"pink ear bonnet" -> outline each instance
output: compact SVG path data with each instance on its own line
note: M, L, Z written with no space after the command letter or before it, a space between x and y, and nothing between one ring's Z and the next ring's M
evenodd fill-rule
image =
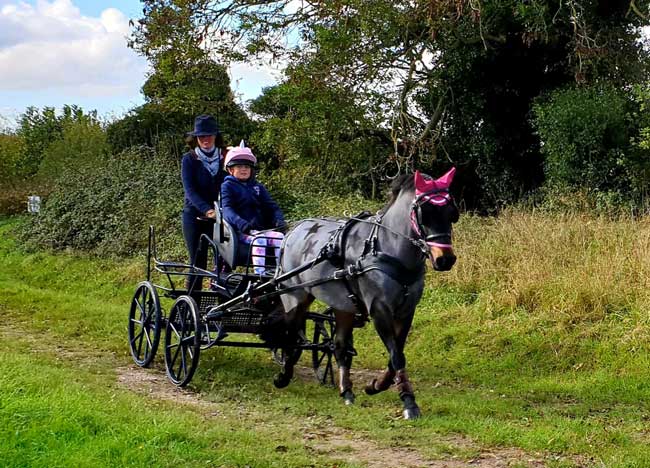
M429 192L438 191L448 191L456 171L456 167L452 167L446 174L435 180L424 176L418 171L416 171L414 176L415 182L415 189L416 197Z

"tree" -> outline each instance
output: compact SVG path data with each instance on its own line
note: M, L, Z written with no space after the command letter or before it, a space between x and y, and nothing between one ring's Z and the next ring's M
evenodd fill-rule
M145 20L141 21L130 45L151 62L152 71L142 89L146 103L133 111L124 119L113 124L109 130L109 140L115 150L122 150L134 144L153 146L162 138L166 144L171 144L191 128L196 115L207 113L216 117L227 141L236 141L249 135L252 129L250 121L242 109L235 102L226 68L216 62L201 45L201 38L194 33L191 12L200 2L155 2L144 2Z
M155 10L161 8L182 9L193 25L185 30L224 60L247 60L259 56L288 61L285 86L303 91L311 86L323 90L322 97L332 93L345 96L346 107L359 109L364 121L373 123L375 131L390 133L394 148L383 157L403 168L421 167L435 170L451 161L465 169L465 196L471 205L488 208L514 199L543 182L543 158L530 120L533 101L540 95L572 83L610 82L615 86L628 86L646 78L648 67L648 49L643 47L640 26L647 24L647 2L616 2L609 0L447 0L396 1L380 0L330 0L311 2L231 0L182 2L171 0L146 1L145 16L137 28L136 37L146 45L159 44L162 29L169 26ZM332 116L340 109L341 101L335 99L330 103Z

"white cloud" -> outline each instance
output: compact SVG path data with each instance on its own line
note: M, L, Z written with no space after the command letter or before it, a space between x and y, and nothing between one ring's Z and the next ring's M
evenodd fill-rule
M9 92L48 91L65 95L85 97L136 96L144 80L147 67L146 61L126 46L126 37L129 33L128 18L116 8L105 9L98 18L84 16L71 0L38 0L34 6L15 0L0 3L0 88L3 93Z
M282 80L284 65L280 63L274 64L260 62L256 64L242 63L235 63L230 66L231 87L235 95L243 99L244 101L252 99L260 95L263 88L275 85Z

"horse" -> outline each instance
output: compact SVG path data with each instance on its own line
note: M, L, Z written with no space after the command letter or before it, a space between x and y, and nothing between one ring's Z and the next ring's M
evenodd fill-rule
M350 377L350 369L354 353L352 333L356 314L362 312L364 317L371 320L389 355L387 368L366 386L365 391L370 396L386 390L395 384L403 404L404 419L416 419L421 413L406 371L404 348L417 305L423 293L427 256L436 271L449 271L457 260L452 246L452 224L458 220L459 212L449 190L455 172L454 168L436 180L419 172L400 176L393 181L389 202L374 217L368 213L351 218L347 221L324 218L301 220L286 234L280 264L280 271L301 270L281 284L288 291L281 295L288 335L298 343L308 307L317 298L333 309L335 320L334 353L339 373L338 390L345 404L353 404L355 398ZM275 386L281 388L289 385L299 353L289 353L274 381ZM314 261L310 268L299 268L314 258L322 258L325 251L328 261Z

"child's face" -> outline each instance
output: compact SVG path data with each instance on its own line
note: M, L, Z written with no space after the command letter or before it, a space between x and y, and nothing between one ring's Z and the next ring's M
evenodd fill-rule
M236 165L229 168L229 173L236 178L241 181L245 181L249 179L251 175L251 167L248 165Z

